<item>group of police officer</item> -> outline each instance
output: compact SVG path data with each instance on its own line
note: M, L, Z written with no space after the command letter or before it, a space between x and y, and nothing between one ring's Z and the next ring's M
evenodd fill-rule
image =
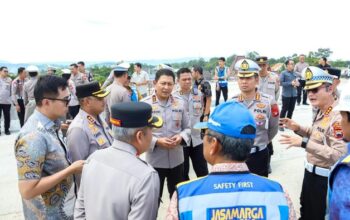
M259 176L268 177L270 158L273 152L272 141L278 131L279 124L295 132L296 135L282 135L280 143L295 147L303 147L307 153L301 197L301 219L323 219L326 214L326 203L328 179L332 166L348 151L344 141L340 112L336 111L337 102L334 98L333 76L317 67L308 67L303 70L302 74L306 81L305 89L311 104L318 109L311 128L302 126L288 118L280 119L277 102L280 91L278 76L267 71L268 61L267 57L259 57L255 62L248 59L241 59L235 64L240 92L227 102L218 106L210 116L211 84L203 78L203 69L196 67L192 69L182 68L175 74L170 67L162 68L155 73L154 92L139 103L131 103L130 94L125 88L128 68L120 64L114 69L112 85L106 90L96 82L84 83L75 87L75 94L79 103L79 112L69 126L67 134L68 154L72 161L86 160L83 175L75 175L77 185L80 189L76 209L76 218L109 219L155 219L166 178L169 197L173 196L167 215L167 219L226 219L244 218L251 219L295 219L295 212L288 195L284 193L283 188L277 183ZM200 178L192 181L180 183L188 178L190 157L196 174ZM213 171L208 175L207 163L213 165ZM139 154L146 152L146 162L140 159ZM100 115L104 110L107 116L105 122ZM341 164L348 164L350 160L346 159ZM337 184L332 184L333 192ZM176 81L179 86L174 90ZM152 130L144 129L151 126Z

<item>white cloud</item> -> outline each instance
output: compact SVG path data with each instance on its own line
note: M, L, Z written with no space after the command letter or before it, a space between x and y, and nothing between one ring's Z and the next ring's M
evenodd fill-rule
M0 46L1 50L0 59L15 62L74 61L80 60L93 61L112 60L163 59L187 57L199 57L228 56L232 54L244 54L249 51L257 51L262 54L272 57L287 56L296 53L304 53L322 47L330 47L334 52L332 59L342 58L350 60L348 37L345 33L348 23L348 9L346 1L340 2L322 0L292 1L271 0L265 1L253 0L229 1L165 0L135 0L115 1L101 0L97 1L39 0L5 0L0 3L2 10L0 14L0 24L2 28Z

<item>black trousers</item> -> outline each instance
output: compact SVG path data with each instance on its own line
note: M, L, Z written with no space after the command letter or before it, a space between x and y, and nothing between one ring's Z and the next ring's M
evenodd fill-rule
M184 164L183 163L173 168L154 168L158 173L160 180L160 195L159 197L161 200L162 196L165 178L167 178L167 185L170 198L174 192L177 184L183 181Z
M187 146L183 148L184 154L184 179L185 181L190 179L189 176L189 160L191 157L192 165L197 177L200 177L208 175L208 170L207 163L204 157L203 152L203 144L197 145L199 146L193 147L193 145L191 141L191 146L187 147Z
M326 205L327 193L327 188L328 178L317 175L309 172L310 171L305 170L300 199L301 206L300 211L300 216L301 214L300 220L325 220Z
M253 173L262 176L268 177L268 167L269 151L267 147L264 150L256 152L257 153L250 154L249 158L247 159L246 163L251 173Z
M23 127L24 123L25 112L25 108L23 99L17 99L17 101L20 107L20 112L17 112L18 117L20 121L20 126Z
M80 105L76 105L78 106L70 106L68 107L69 113L72 119L74 119L77 114L79 113Z
M303 96L302 101L303 104L306 104L307 100L307 94L305 89L304 91L305 81L306 80L299 80L300 84L299 88L298 86L297 89L297 103L300 104L301 102L301 96Z
M11 104L0 104L0 120L2 116L2 111L4 114L4 128L5 132L8 132L10 127L10 123L11 119L10 118L10 114ZM1 127L1 122L0 125Z
M280 116L280 118L285 118L287 114L287 118L289 118L291 119L293 114L296 102L296 97L286 97L282 96L282 108Z
M228 85L225 87L221 87L218 85L217 84L216 93L216 106L219 105L221 93L222 92L224 99L225 103L228 97Z

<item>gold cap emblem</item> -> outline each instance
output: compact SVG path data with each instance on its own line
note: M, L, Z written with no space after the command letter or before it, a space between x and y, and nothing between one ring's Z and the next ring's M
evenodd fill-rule
M242 71L247 71L249 69L249 65L247 61L245 59L241 64L241 66L240 67Z
M312 72L308 67L305 73L305 79L307 80L311 80L313 76L313 73Z

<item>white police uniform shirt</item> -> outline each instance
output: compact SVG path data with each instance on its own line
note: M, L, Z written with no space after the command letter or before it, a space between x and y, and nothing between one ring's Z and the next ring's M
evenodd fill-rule
M157 138L166 137L170 138L178 134L182 137L186 144L189 145L190 141L190 124L189 117L185 110L184 106L185 106L184 100L180 97L175 95L171 95L166 103L164 104L158 100L155 94L151 95L140 101L150 104L152 107L152 113L154 116L158 116L162 118L164 122L163 127L153 129L153 136L150 148L146 154L146 161L150 163L153 167L158 168L173 168L183 163L184 161L183 148L181 144L171 149L161 147L156 145Z
M12 81L10 77L6 77L4 78L0 77L0 104L10 104L11 106L11 85Z
M132 145L116 140L115 139L111 147L97 151L89 157L84 166L79 194L75 206L74 219L107 219L124 220L128 219L139 220L155 220L157 216L160 184L158 174L151 166L137 156L136 150Z
M259 80L258 91L262 93L267 94L274 98L277 101L279 97L280 93L280 90L279 77L270 72L269 72L267 76L265 77L263 77L259 76Z
M88 157L90 155L97 150L103 149L111 146L113 141L111 129L108 126L104 120L103 121L99 115L97 120L82 109L80 109L79 112L70 125L67 132L67 140L68 154L70 158L73 162L79 160L86 160ZM80 175L76 175L76 181L79 187L80 183Z
M193 128L196 123L200 122L200 118L203 113L203 106L204 106L202 94L197 88L195 89L191 89L190 93L186 94L179 90L173 93L174 95L179 96L183 99L185 104L184 106L187 113L190 119L191 137L193 147L195 147L203 143L203 141L200 136L201 130Z
M279 114L278 107L275 101L271 96L261 93L257 92L254 100L253 100L248 104L246 103L242 94L237 95L233 97L233 99L244 104L248 108L255 118L257 131L256 132L256 137L254 141L254 146L263 147L270 143L278 131L278 126Z

